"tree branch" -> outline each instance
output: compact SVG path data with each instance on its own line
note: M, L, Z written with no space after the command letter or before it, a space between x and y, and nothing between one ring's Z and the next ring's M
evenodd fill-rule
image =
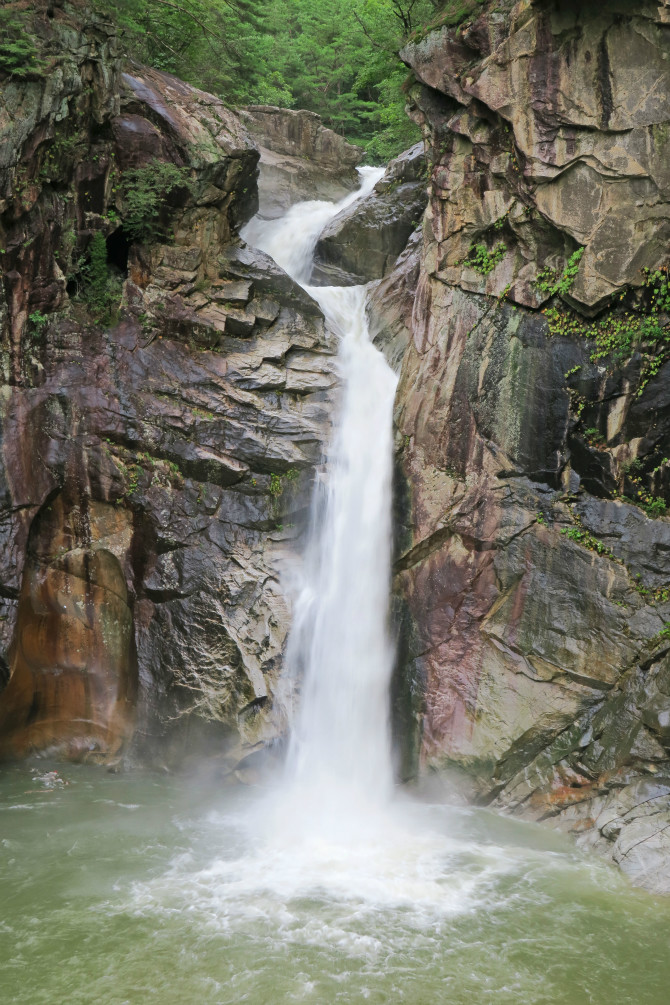
M376 41L371 35L368 29L356 11L352 11L354 17L360 26L363 32L372 45L377 48L386 53L393 53L393 51Z

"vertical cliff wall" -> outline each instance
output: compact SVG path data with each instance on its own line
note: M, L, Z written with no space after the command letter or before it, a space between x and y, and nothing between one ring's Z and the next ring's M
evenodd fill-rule
M538 2L486 4L461 24L436 28L411 41L401 54L417 80L411 91L411 113L423 128L429 165L429 197L418 276L408 253L376 293L382 339L402 362L397 402L399 539L394 588L403 628L396 688L404 703L404 740L408 763L419 754L424 767L452 767L475 797L585 834L641 882L670 890L667 867L670 778L670 639L670 522L667 517L670 462L670 321L667 274L670 209L670 9L658 4Z
M43 751L113 762L125 753L177 762L211 738L231 772L278 733L281 723L271 701L288 626L288 607L278 577L303 522L313 470L328 428L333 385L333 349L317 305L266 257L243 246L236 231L256 211L258 151L242 124L219 100L165 74L121 62L119 42L102 20L57 6L34 17L42 67L26 79L0 79L0 239L3 271L0 418L0 649L6 687L0 698L0 749L5 757Z

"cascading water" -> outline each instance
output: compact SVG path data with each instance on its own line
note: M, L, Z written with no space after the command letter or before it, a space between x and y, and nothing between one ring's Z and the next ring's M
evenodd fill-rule
M294 606L294 622L287 655L288 671L296 670L304 680L300 710L293 729L287 770L297 790L313 809L335 812L340 823L348 811L358 820L362 804L379 803L390 795L392 784L388 713L388 695L392 658L386 623L389 592L391 537L392 414L396 378L380 352L371 344L367 327L365 287L309 287L314 245L324 225L341 209L368 193L383 173L381 169L363 168L361 189L338 204L315 202L297 204L279 221L254 220L242 234L250 242L269 254L319 302L330 329L340 337L340 369L343 391L334 438L329 449L325 477L317 482L302 588Z
M137 773L117 777L73 764L66 774L9 772L0 785L3 906L0 972L1 998L24 1005L65 1001L114 1005L201 1003L205 1005L392 1002L517 1005L611 1005L666 1005L670 905L633 891L603 863L585 859L556 834L476 810L433 805L389 794L391 786L387 708L391 650L386 632L390 539L391 408L395 379L366 336L364 288L307 288L319 301L340 345L341 400L323 477L317 484L303 583L296 600L289 660L304 680L285 782L276 792L235 791ZM305 285L318 232L341 206L310 203L293 207L282 221L250 223L245 233ZM375 183L376 169L363 169L363 192Z

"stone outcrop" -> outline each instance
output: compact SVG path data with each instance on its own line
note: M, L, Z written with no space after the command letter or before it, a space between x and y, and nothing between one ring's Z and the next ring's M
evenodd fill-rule
M318 285L356 285L379 279L388 273L405 247L411 234L419 226L427 201L425 148L421 142L391 161L385 173L370 195L340 212L326 227L320 236L315 249L315 265L311 281Z
M400 371L396 411L398 536L394 583L396 618L401 627L395 693L407 776L421 767L447 769L472 798L568 829L620 863L637 883L670 890L667 837L670 815L670 756L666 626L670 619L670 566L667 549L669 363L661 336L670 318L650 304L647 273L667 264L670 16L660 5L513 3L487 4L458 26L438 28L407 45L402 54L417 80L410 92L411 115L423 126L429 166L429 198L419 267L411 270L408 251L373 296L383 312L376 338ZM639 323L640 337L622 345L615 334ZM596 331L614 332L610 343L595 343Z
M256 210L257 149L241 123L220 101L170 76L120 61L117 40L94 18L83 30L63 8L37 24L54 56L50 74L1 82L0 237L3 253L0 497L0 670L9 683L0 695L0 751L8 757L46 749L68 756L114 762L124 755L175 764L212 741L226 771L233 771L280 731L280 712L271 702L289 622L288 603L279 583L280 570L300 531L313 471L330 420L333 352L318 306L265 256L245 247L237 230ZM165 194L147 236L129 230L130 180L169 164L178 182ZM89 298L92 241L102 233L108 249L106 321Z
M241 110L240 116L259 147L261 158L261 173L259 181L259 211L266 219L281 217L293 203L310 199L337 201L358 187L358 178L355 168L364 157L364 150L348 142L332 130L324 127L318 114L305 110L296 110L267 106L257 105Z

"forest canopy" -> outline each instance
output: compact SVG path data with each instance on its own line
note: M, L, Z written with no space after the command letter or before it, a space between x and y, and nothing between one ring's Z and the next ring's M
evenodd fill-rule
M397 54L406 39L435 23L456 24L473 12L483 0L92 0L99 10L122 26L128 54L159 69L168 71L203 89L216 93L232 106L257 103L308 109L319 113L328 127L366 147L370 159L386 160L419 139L417 127L405 115L402 86L408 74Z

